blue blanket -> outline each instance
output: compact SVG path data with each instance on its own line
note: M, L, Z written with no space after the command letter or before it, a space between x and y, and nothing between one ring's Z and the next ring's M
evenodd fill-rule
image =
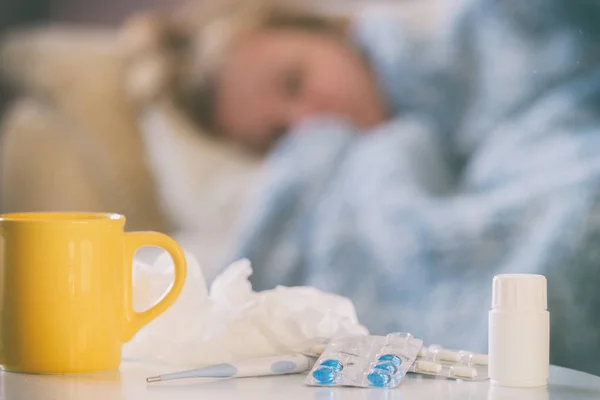
M252 206L233 258L248 257L255 268L252 284L259 290L281 285L311 285L352 298L362 321L375 333L406 330L431 343L477 351L487 350L487 322L493 274L513 272L546 274L551 318L551 362L600 374L600 247L600 5L584 0L477 0L461 3L437 37L424 39L403 30L397 21L373 13L357 17L352 37L374 66L382 88L397 111L395 118L365 134L340 118L323 116L298 126L275 148L266 164L260 194Z

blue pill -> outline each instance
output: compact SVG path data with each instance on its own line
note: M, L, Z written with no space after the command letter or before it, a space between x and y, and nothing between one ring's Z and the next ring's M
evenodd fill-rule
M402 363L402 359L399 357L395 355L391 354L386 354L381 356L377 359L380 361L384 361L392 363L393 365L397 367L401 365Z
M329 367L319 367L313 371L312 375L314 379L318 382L322 384L330 384L334 382L337 376L336 371Z
M343 365L340 361L333 359L327 359L320 363L321 366L324 366L329 367L338 372L343 370L344 366Z
M374 369L382 370L388 372L388 373L393 375L394 374L398 371L397 367L390 362L383 362L376 364L374 367Z
M372 386L381 387L385 387L391 381L391 377L388 373L375 371L370 373L369 373L367 377Z

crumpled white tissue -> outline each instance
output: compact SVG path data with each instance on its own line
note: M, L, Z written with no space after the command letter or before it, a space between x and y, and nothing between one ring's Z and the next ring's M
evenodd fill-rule
M259 357L289 354L302 350L302 346L312 339L325 339L347 334L368 334L367 329L359 323L352 302L347 298L323 292L312 287L281 287L260 292L254 292L248 279L252 272L249 260L241 260L232 264L215 279L208 292L201 269L193 255L186 252L188 274L182 293L173 306L141 330L123 349L123 357L156 361L190 367ZM148 308L170 287L173 275L173 265L170 257L164 252L152 266L138 260L134 261L134 308L138 311Z

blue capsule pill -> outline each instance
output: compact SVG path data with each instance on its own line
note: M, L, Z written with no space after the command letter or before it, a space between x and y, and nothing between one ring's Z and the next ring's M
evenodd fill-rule
M391 381L391 377L389 374L382 371L374 371L370 373L369 373L367 377L372 386L381 387L383 387L387 385Z
M382 370L387 372L390 374L396 374L397 370L397 367L390 362L383 362L376 364L374 367L374 369Z
M330 384L334 382L337 376L336 371L329 367L320 367L314 370L312 374L313 378L317 381L322 384Z
M329 367L338 372L343 370L344 366L343 365L340 361L333 359L327 359L320 363L321 366L324 366Z
M381 356L377 359L380 361L384 361L392 363L393 365L397 367L401 365L403 360L399 357L393 354L386 354Z

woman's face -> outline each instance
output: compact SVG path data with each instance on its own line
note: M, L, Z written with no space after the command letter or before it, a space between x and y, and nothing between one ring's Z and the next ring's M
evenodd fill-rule
M219 73L216 95L216 120L221 134L255 150L264 151L292 125L305 118L319 114L331 114L347 117L359 127L371 127L386 118L386 107L378 91L375 80L364 61L350 47L333 35L286 29L257 31L236 43Z

